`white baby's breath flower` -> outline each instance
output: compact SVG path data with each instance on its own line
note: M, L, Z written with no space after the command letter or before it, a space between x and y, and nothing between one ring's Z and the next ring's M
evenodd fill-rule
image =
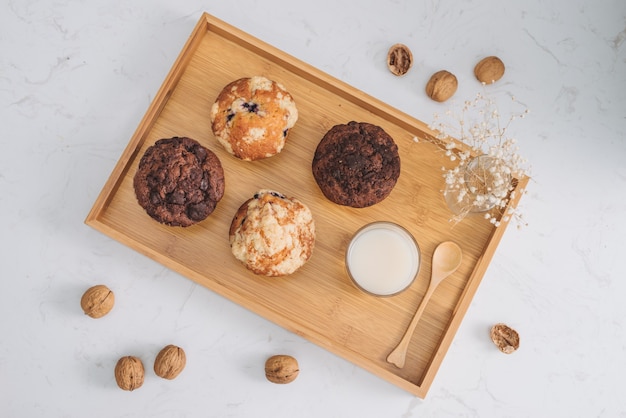
M527 175L527 161L519 155L519 149L516 139L509 136L508 129L512 121L523 117L529 113L528 108L509 117L508 121L504 122L494 100L479 93L471 100L464 101L459 113L450 108L445 113L445 118L438 114L434 115L434 122L431 127L436 133L435 138L425 138L426 140L437 144L443 148L443 152L449 161L457 163L450 168L443 168L446 187L444 193L447 202L456 201L458 210L452 220L459 221L476 208L494 208L483 216L496 227L513 219L521 221L521 217L515 208L509 205L510 201L517 198L518 193L524 193L524 190L516 190L516 185L510 181ZM472 162L474 158L481 155L486 155L492 158L490 165L481 168L482 174L470 183L465 181L466 169ZM452 118L453 123L446 122ZM513 103L518 103L513 97Z

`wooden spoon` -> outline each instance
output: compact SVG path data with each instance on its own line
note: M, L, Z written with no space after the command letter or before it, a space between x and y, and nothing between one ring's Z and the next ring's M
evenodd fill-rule
M446 278L456 271L461 264L462 256L461 248L455 243L450 241L446 241L439 244L436 248L433 255L432 264L431 279L426 293L408 327L402 339L395 349L391 352L387 358L387 362L394 364L399 368L404 367L406 355L410 340L430 298L439 284Z

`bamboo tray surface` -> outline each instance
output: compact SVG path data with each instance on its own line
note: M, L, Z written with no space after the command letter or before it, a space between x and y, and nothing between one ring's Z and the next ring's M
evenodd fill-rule
M434 134L423 123L205 13L199 21L100 194L86 220L88 225L260 315L420 397L425 396L504 231L504 226L495 229L481 217L471 217L456 225L449 223L450 214L439 191L443 186L441 167L446 162L439 147L427 142L413 140ZM137 203L131 183L140 157L159 138L188 135L218 154L225 171L226 191L214 212L205 221L188 228L167 227L152 220ZM372 123L383 127L398 144L401 161L401 175L395 188L387 199L369 208L358 209L339 206L327 200L316 185L310 167L316 145L329 128L352 120ZM242 203L261 188L269 188L300 199L312 210L316 224L317 238L313 256L305 266L291 276L275 278L257 276L247 270L230 253L228 231L233 215ZM269 159L253 162L240 161L226 152L213 136L210 126L210 106L224 86L234 79L261 74L285 85L298 104L299 118L282 153ZM353 233L367 223L381 220L393 221L408 229L419 243L422 259L418 278L408 290L396 296L379 298L362 293L349 281L344 264L345 248ZM460 269L440 285L431 299L411 341L405 367L400 369L386 362L386 357L399 341L426 291L430 275L430 262L434 248L444 240L453 240L461 246L464 254Z

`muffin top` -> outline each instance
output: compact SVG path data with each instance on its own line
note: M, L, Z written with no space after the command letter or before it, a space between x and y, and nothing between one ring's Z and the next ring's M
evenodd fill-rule
M351 121L347 124L342 124L332 127L324 136L316 148L312 163L312 172L317 183L324 195L330 200L338 204L358 208L364 208L378 203L387 197L395 186L400 174L400 159L397 146L392 138L381 127L368 123Z
M232 252L234 256L256 274L268 276L281 276L291 274L301 267L311 257L315 240L315 226L312 214L308 207L295 198L289 198L278 192L263 189L256 193L253 197L242 204L233 218L229 232L229 238Z
M211 108L210 114L213 133L221 144L229 153L242 160L251 161L270 157L281 152L286 142L289 131L295 124L298 118L298 113L294 100L282 84L260 76L249 77L233 81L223 88Z
M158 140L147 149L141 159L133 181L133 185L138 202L152 218L166 225L187 227L207 218L214 210L223 196L225 187L224 172L219 158L212 152L191 138L183 137L175 137Z

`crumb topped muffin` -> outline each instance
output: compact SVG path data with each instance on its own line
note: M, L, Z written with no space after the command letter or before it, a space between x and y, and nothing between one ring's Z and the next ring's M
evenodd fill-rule
M292 97L282 84L268 79L262 76L255 76L248 78L241 78L230 83L224 87L211 107L210 115L213 133L224 148L231 154L243 160L252 161L270 157L280 153L285 145L290 129L294 127L298 118L298 112L295 102Z
M278 192L263 189L259 191L250 199L243 203L234 216L229 231L229 238L232 254L249 269L256 274L268 276L282 276L292 274L306 263L311 256L315 241L315 224L311 212L308 207L295 198L289 198Z

